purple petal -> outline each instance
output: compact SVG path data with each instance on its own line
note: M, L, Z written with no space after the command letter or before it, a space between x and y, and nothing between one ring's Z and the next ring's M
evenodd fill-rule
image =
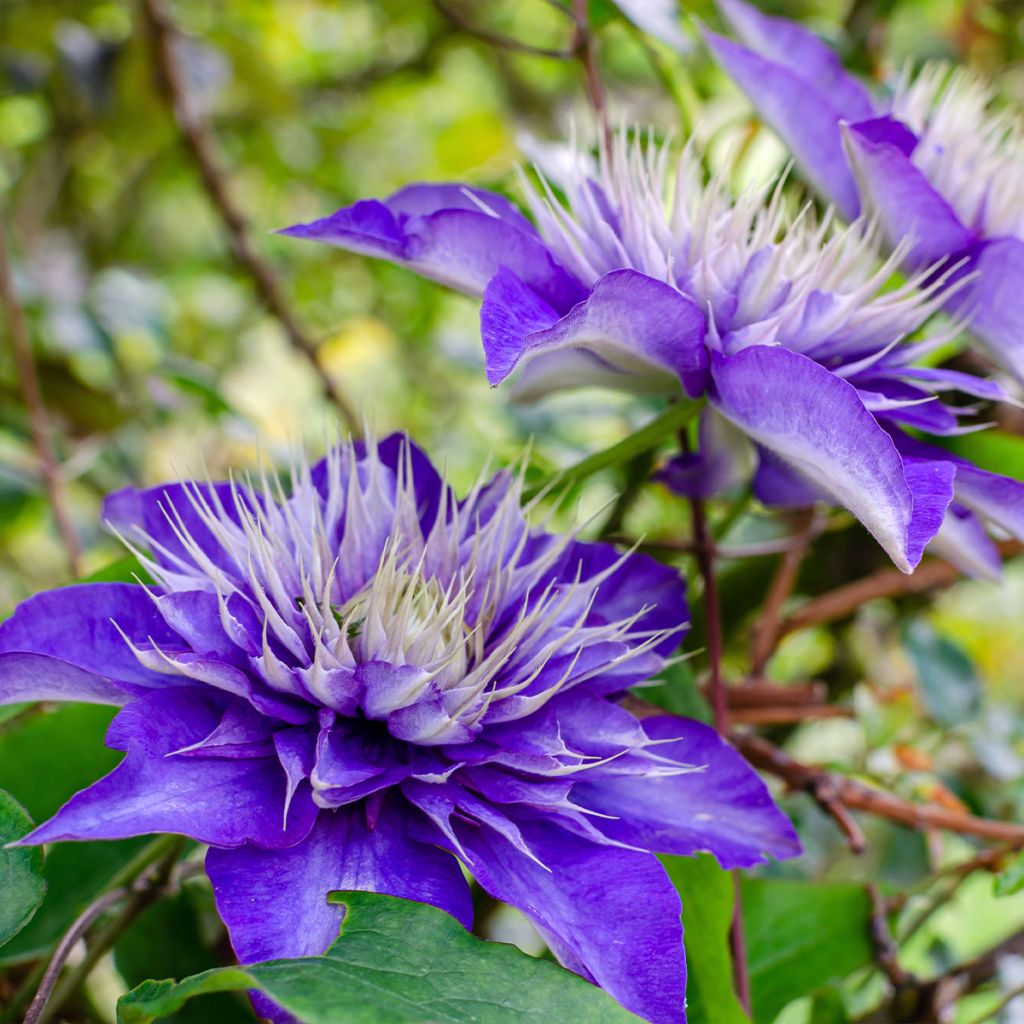
M745 45L762 57L791 69L816 90L827 97L841 116L849 120L859 120L871 117L874 111L874 102L865 87L845 70L837 55L820 39L797 24L784 18L768 16L753 6L740 0L717 0L717 5L733 31Z
M684 581L677 571L642 553L633 553L622 560L622 564L602 582L597 600L588 619L588 624L619 621L636 614L644 604L651 609L636 622L635 630L664 632L668 635L653 648L658 654L670 655L681 643L689 618ZM585 580L608 570L622 556L610 545L575 541L567 550L561 569L562 579L573 581L578 570L581 579ZM638 605L637 595L643 599Z
M75 701L120 706L128 702L132 696L129 691L96 674L51 656L31 653L0 653L0 705L39 701Z
M785 462L767 448L758 447L759 459L753 482L753 492L757 499L768 506L797 508L810 506L819 501L825 500L826 496L809 480L795 471Z
M289 958L321 954L338 936L344 908L327 903L327 893L338 890L368 891L429 903L451 914L468 928L473 917L468 887L454 857L448 853L412 839L397 801L390 797L373 815L365 803L321 813L305 840L285 850L265 850L249 845L234 849L210 848L205 861L219 912L228 927L234 949L242 964L283 957Z
M945 199L935 190L899 144L878 137L877 132L857 124L843 125L842 134L845 147L865 211L878 216L890 244L895 247L908 238L912 239L909 261L916 267L925 267L967 248L973 239Z
M594 362L589 373L575 382L578 386L602 382L609 386L641 391L672 391L677 376L689 394L700 394L707 380L707 358L704 346L705 320L695 303L668 285L632 270L615 270L600 279L587 298L556 322L553 309L504 267L487 288L481 313L481 327L490 383L499 384L519 364L566 349L586 352ZM542 381L531 380L530 398L567 385L561 378L546 388Z
M746 483L752 475L754 464L754 449L743 433L708 406L702 411L699 427L699 451L677 456L656 473L655 477L675 493L694 498L709 498L729 491Z
M1024 382L1024 242L1016 238L1001 238L985 243L974 267L979 273L978 279L968 287L962 301L962 307L972 318L968 328L983 341L993 358Z
M480 295L501 264L509 267L555 305L571 304L580 298L580 284L553 259L527 220L501 196L456 185L413 185L383 201L364 201L337 211L329 217L285 229L282 234L319 241L405 265L424 276L469 294Z
M955 503L950 508L938 533L929 545L929 552L949 562L968 576L999 582L1002 577L1002 562L998 548L987 534L981 519L965 508Z
M995 402L1008 401L1010 397L1001 385L996 381L971 374L943 368L921 367L908 367L895 370L895 374L901 377L924 382L924 386L933 392L955 390L971 396ZM1024 286L1024 276L1022 276L1022 286Z
M679 739L652 749L658 756L700 769L683 774L644 778L633 776L603 778L596 782L580 781L573 787L572 800L589 809L617 818L613 821L596 819L597 826L613 839L657 852L680 854L711 852L724 868L749 867L763 861L768 855L781 859L797 856L801 851L799 839L787 817L776 806L764 783L750 765L711 728L696 721L658 716L643 720L643 729L653 740Z
M220 708L194 691L175 688L145 695L121 711L110 727L108 745L128 747L126 756L115 770L72 798L47 822L38 827L26 840L33 844L69 840L110 839L164 832L185 834L201 842L234 847L248 841L267 847L285 847L301 840L312 826L317 811L308 795L292 801L286 829L284 825L285 776L276 757L233 759L165 756L204 740L220 723Z
M995 524L1018 539L1024 540L1024 483L1015 479L983 470L957 455L897 432L893 438L900 451L904 453L908 464L939 464L948 466L955 471L954 489L957 502L985 520Z
M892 439L863 406L853 386L804 356L779 347L752 346L731 357L713 354L714 403L720 411L812 485L848 509L864 524L903 572L910 572L917 563L927 530L934 524L933 536L942 520L936 509L947 507L953 493L942 494L928 486L917 499Z
M787 65L779 64L706 29L703 34L712 52L749 98L762 118L776 131L793 153L799 166L816 191L836 204L847 219L857 217L860 207L857 189L843 150L839 127L843 112L834 102L835 98L821 90Z
M196 563L182 544L175 529L179 520L204 553L216 566L234 577L241 570L200 517L194 505L195 499L203 500L215 510L223 509L228 520L236 525L239 521L231 484L224 482L214 484L192 484L172 483L147 489L126 488L108 495L103 504L103 520L132 542L137 542L139 530L166 550L166 554L154 549L152 556L156 563L167 568L177 568L173 559L178 558L190 566Z
M167 677L143 668L114 623L135 643L148 646L150 636L155 642L180 647L181 641L160 615L153 600L141 585L118 583L94 583L74 585L38 594L19 605L12 616L0 626L0 652L23 651L50 655L112 680L129 684L129 689L166 685Z
M693 48L693 44L684 34L678 22L678 7L677 0L614 0L615 4L628 20L647 33L671 46L681 53L689 53Z
M593 844L543 821L523 821L518 824L524 841L543 867L489 828L458 823L457 832L466 862L475 879L493 896L519 908L535 924L561 963L597 983L628 1009L654 1024L679 1024L685 1020L685 968L679 898L656 859L646 854Z
M926 546L939 532L952 499L954 490L953 484L956 470L950 463L943 461L918 461L911 459L904 459L905 477L913 495L914 511L907 538L907 558L914 566L918 563Z

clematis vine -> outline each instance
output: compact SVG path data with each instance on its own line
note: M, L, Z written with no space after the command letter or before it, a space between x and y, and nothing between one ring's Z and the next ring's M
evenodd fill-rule
M531 527L521 507L521 476L503 470L458 501L419 449L394 435L379 443L339 445L316 465L293 468L288 489L278 483L173 484L109 497L105 516L137 552L153 584L83 583L26 600L0 629L0 701L73 700L119 705L106 742L126 756L113 772L77 795L22 842L35 844L177 832L209 845L205 868L240 961L320 954L339 933L339 909L325 900L332 889L370 890L435 904L469 926L472 906L460 861L486 891L524 911L563 964L601 986L640 1016L653 1022L683 1022L685 973L679 898L651 850L680 854L710 850L727 869L798 854L799 840L756 773L710 727L675 717L634 718L616 699L663 668L688 625L683 584L674 571L646 557Z
M763 117L780 134L813 186L851 219L864 209L878 216L892 247L909 238L907 264L916 271L941 261L975 277L967 287L949 298L951 310L970 315L970 328L995 360L1024 382L1024 192L1020 171L1024 153L1024 126L1018 116L997 105L994 89L972 70L933 63L914 76L903 74L887 98L876 97L844 70L836 55L817 37L786 19L767 16L742 0L719 0L719 7L741 43L705 31L709 47Z
M411 266L425 275L482 296L481 333L490 383L509 382L520 399L532 399L558 388L597 384L650 393L707 395L700 454L670 464L662 478L682 494L709 496L753 476L754 493L768 504L801 505L823 498L853 511L902 571L912 571L929 542L969 573L999 575L999 558L985 525L1024 536L1023 485L956 462L937 447L912 443L908 428L940 436L972 429L977 407L941 400L950 391L989 401L1007 398L999 384L972 375L921 365L921 359L959 332L957 323L921 341L910 337L969 283L955 268L927 268L893 290L889 285L907 247L881 261L874 220L841 226L830 211L818 223L808 208L793 217L780 189L752 189L735 199L720 177L707 182L692 146L675 157L670 146L621 135L594 159L578 151L554 185L524 183L532 223L500 196L451 185L413 185L384 201L365 201L284 233L334 244Z

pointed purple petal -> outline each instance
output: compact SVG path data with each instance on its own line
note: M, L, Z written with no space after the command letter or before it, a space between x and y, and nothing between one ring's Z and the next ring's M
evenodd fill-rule
M769 16L742 0L717 0L717 5L734 32L744 44L760 56L791 69L810 85L828 97L840 115L850 121L871 117L874 110L872 98L864 86L844 69L837 55L821 39L788 19Z
M617 817L614 821L595 819L595 824L611 838L656 852L680 854L711 852L724 868L750 867L770 856L782 859L800 855L800 842L790 820L777 808L763 781L744 759L711 728L698 722L679 718L657 717L643 720L643 728L650 738L661 741L677 738L678 742L660 744L651 751L661 757L700 769L685 774L646 778L631 776L588 782L585 774L572 790L572 800L589 809Z
M973 268L979 272L978 280L969 286L962 300L962 309L972 317L968 328L983 341L993 358L1024 383L1024 241L1016 238L1001 238L985 243Z
M578 301L580 285L554 260L528 222L508 201L497 195L456 185L412 185L383 201L365 201L339 210L325 218L285 229L282 234L319 241L405 265L429 278L469 294L480 295L500 265L507 265L549 300L557 304Z
M205 501L215 509L223 508L229 521L237 524L238 520L231 483L188 485L180 483L170 483L146 489L126 488L107 496L103 504L103 520L132 543L139 543L139 529L169 552L189 565L194 565L194 560L181 543L172 524L177 525L179 517L189 534L215 565L232 575L239 573L239 568L213 535L197 513L190 495ZM152 557L157 564L171 568L174 563L162 553L153 550Z
M865 211L880 218L882 227L893 248L909 237L913 242L909 259L913 266L924 267L967 248L973 239L951 207L914 165L902 146L878 136L878 132L857 124L843 125L842 134L845 147Z
M491 383L499 383L519 364L566 349L584 352L594 361L590 374L577 380L578 386L602 382L609 386L638 391L673 391L677 377L689 394L700 394L707 380L707 358L704 346L705 320L694 302L670 286L632 270L615 270L599 279L588 297L556 322L551 322L553 310L507 273L498 275L488 288L481 314L482 333ZM567 385L562 379L549 386L533 378L529 397L535 398L549 390Z
M705 29L705 40L718 60L746 94L760 115L779 135L793 153L802 171L817 192L835 203L846 218L853 219L861 208L857 189L843 150L839 127L843 112L833 103L833 98L810 83L789 67L760 56L751 50Z
M0 705L39 701L75 701L120 706L131 700L131 694L125 689L96 674L51 656L31 653L0 653Z
M909 463L946 465L955 471L954 488L957 502L987 521L995 524L1018 539L1024 540L1024 482L1008 477L983 470L963 458L945 450L900 433L894 433L894 441Z
M937 532L941 519L935 509L947 507L953 492L942 493L928 485L917 499L893 441L861 403L853 386L806 357L779 347L752 346L729 358L715 353L712 368L715 387L714 404L725 415L807 481L853 513L875 537L900 569L909 573L917 563L928 529Z
M146 695L122 710L111 725L107 744L127 747L127 755L115 770L72 798L47 822L38 827L26 840L34 844L68 840L109 839L164 832L179 833L213 845L236 846L250 840L266 847L288 846L300 840L311 828L316 812L308 793L292 801L287 828L283 827L286 778L276 757L233 759L165 756L203 740L219 725L220 709L194 691L175 688Z
M74 585L38 594L19 605L12 616L0 626L0 652L23 651L51 655L107 678L139 687L164 686L167 677L143 668L114 623L134 642L147 647L149 636L158 643L181 647L180 639L161 617L153 600L140 585L120 583L94 583Z
M543 821L520 821L521 836L544 868L489 828L458 824L457 832L471 873L490 894L521 909L536 926L564 966L594 981L633 1012L654 1024L679 1024L685 1020L685 968L679 898L659 863L652 856L619 848L598 846Z
M468 887L455 859L448 853L412 839L394 798L388 799L370 824L366 804L321 812L314 827L302 842L285 850L265 850L249 845L235 849L210 848L205 864L212 883L218 910L228 927L234 949L243 964L275 958L322 954L338 935L344 908L327 903L327 893L338 890L370 891L429 903L451 914L468 928L473 917Z

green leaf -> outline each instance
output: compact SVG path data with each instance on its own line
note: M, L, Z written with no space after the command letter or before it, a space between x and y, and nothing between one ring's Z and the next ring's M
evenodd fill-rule
M52 816L73 794L89 785L117 765L122 755L103 746L103 737L115 709L81 704L68 704L51 711L33 713L0 733L0 787L8 790L24 803L35 822ZM47 890L43 906L27 926L0 950L0 962L21 962L44 954L79 912L103 889L119 869L147 843L147 838L109 842L58 844L49 849L44 868Z
M220 962L209 947L209 936L223 935L223 930L208 926L218 920L209 888L188 885L182 892L151 905L132 923L114 947L115 966L130 988L154 976L186 977L218 966ZM172 1018L175 1024L208 1024L211 1020L221 1024L252 1024L252 1014L243 995L222 993L183 1006ZM199 905L204 898L210 902L208 907Z
M995 876L993 883L993 891L995 896L999 897L1012 895L1024 890L1024 853L1019 853L1005 869Z
M0 908L0 944L5 943L25 926L42 902L47 888L42 874L43 858L41 848L4 849L5 845L27 834L33 828L33 821L23 807L6 791L0 790Z
M672 714L692 718L710 724L713 719L713 713L710 706L698 687L696 678L689 662L678 662L671 665L658 676L656 683L633 687L633 693L639 698L664 709Z
M974 718L980 709L982 694L981 685L969 656L955 643L937 632L927 620L919 618L907 625L903 632L904 646L916 670L924 703L931 717L940 725L951 727Z
M116 582L135 583L139 581L146 583L152 582L148 574L134 555L128 555L124 557L106 565L93 573L76 582L88 583L103 582Z
M853 884L818 884L787 880L743 878L741 885L744 926L755 1023L768 1024L792 1001L815 992L872 961L873 953L869 932L870 900L863 887Z
M710 855L694 857L663 856L659 858L680 894L683 906L683 921L686 934L693 938L687 944L687 1017L689 1024L747 1024L748 1019L734 992L732 957L729 946L729 935L734 903L734 885L732 875L720 868Z
M549 486L557 490L577 483L598 472L624 463L656 447L661 441L683 429L700 411L703 403L696 401L682 400L671 405L667 411L619 443L585 458L539 483L526 489L525 498L531 498Z
M146 981L118 1001L118 1024L143 1024L179 1010L190 998L211 993L257 989L306 1024L514 1024L561 1022L574 1024L624 1024L639 1020L590 983L550 962L534 959L506 944L482 942L463 929L453 918L434 907L375 894L347 892L332 894L331 900L347 907L340 937L323 956L268 962L240 968L219 968L181 981Z
M929 438L929 443L934 443L970 461L983 469L1024 481L1024 438L997 430L987 430L972 434L941 439Z

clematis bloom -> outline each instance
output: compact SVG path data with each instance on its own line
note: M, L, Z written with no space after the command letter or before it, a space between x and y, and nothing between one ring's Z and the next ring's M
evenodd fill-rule
M931 63L915 77L904 74L888 98L877 98L843 68L836 55L814 35L786 19L768 16L741 0L717 0L739 43L706 30L708 46L768 123L778 132L815 188L851 219L864 210L878 216L893 247L910 238L906 264L916 271L943 261L974 277L969 286L949 297L952 310L970 315L970 328L995 360L1024 382L1024 187L1021 183L1024 137L1021 119L996 106L993 88L972 70Z
M75 700L120 705L106 742L126 755L115 771L77 795L22 842L32 844L179 832L209 845L205 867L240 961L322 953L339 932L339 909L325 900L332 889L362 889L430 902L469 926L472 906L459 860L488 893L523 909L564 965L597 983L637 1014L654 1022L683 1022L685 973L679 898L651 850L682 854L711 851L727 869L799 853L799 840L754 770L710 728L668 716L638 720L616 701L623 691L652 677L675 650L688 621L683 585L675 572L644 556L531 528L520 507L521 477L503 471L459 501L419 450L395 435L378 444L338 446L318 465L294 469L288 495L279 484L179 484L115 494L106 503L107 520L137 543L153 585L87 584L47 592L24 602L0 629L0 701Z
M999 561L984 524L1003 526L1006 516L993 517L991 504L962 500L962 472L935 448L928 457L905 455L899 445L907 427L938 435L960 433L976 410L940 400L950 390L991 401L1007 397L996 383L966 374L919 365L922 357L957 333L957 326L916 344L907 340L967 282L952 268L939 274L930 266L893 291L888 284L906 249L881 262L873 223L839 226L831 212L818 224L808 209L791 217L780 190L754 189L735 199L721 177L708 182L691 146L676 158L670 146L621 135L594 160L583 150L572 154L555 187L525 185L532 224L500 196L450 185L412 185L383 202L366 201L285 232L390 259L482 297L481 334L491 384L508 381L519 398L535 398L557 388L596 384L646 392L706 394L711 408L702 427L702 452L671 465L664 479L684 494L709 494L741 478L755 463L754 491L766 504L805 504L823 498L853 511L902 571L910 572L942 529L937 548L968 572L997 575ZM985 474L986 485L1012 491L1021 485ZM1014 516L1013 533L1024 533Z

